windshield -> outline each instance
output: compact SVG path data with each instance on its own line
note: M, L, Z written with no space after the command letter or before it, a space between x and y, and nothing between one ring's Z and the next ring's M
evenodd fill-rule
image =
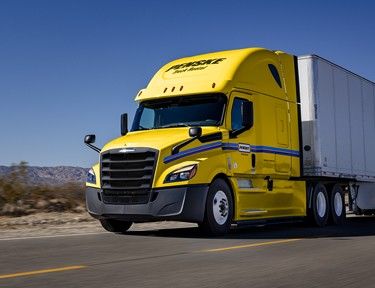
M204 94L206 95L184 96L170 98L145 101L140 104L136 112L132 128L132 131L166 128L171 127L206 126L217 126L221 125L226 101L225 95L219 94Z

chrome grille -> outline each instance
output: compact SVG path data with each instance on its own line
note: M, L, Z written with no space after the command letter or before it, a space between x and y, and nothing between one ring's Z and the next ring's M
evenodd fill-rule
M149 202L157 155L157 151L149 148L133 148L128 150L124 149L109 150L101 154L101 181L103 193L103 202L109 204L143 204Z

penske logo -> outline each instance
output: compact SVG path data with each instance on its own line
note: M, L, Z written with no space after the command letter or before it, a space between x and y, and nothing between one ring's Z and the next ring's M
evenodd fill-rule
M201 70L207 68L209 64L210 65L218 64L225 60L227 58L214 58L212 59L208 59L190 62L174 65L167 69L166 72L172 71L172 73L179 73L188 71Z
M251 151L251 146L247 144L239 143L238 146L238 151L248 153L252 152Z

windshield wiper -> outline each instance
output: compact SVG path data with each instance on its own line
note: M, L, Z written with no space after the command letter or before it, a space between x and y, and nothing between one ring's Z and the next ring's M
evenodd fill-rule
M153 128L147 128L140 125L139 125L138 129L139 127L139 129L135 131L149 130Z
M157 127L160 128L164 128L179 127L190 127L190 126L184 123L172 123L170 124L164 125Z

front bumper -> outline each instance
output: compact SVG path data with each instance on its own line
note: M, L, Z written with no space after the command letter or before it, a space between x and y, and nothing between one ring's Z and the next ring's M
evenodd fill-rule
M154 200L144 204L122 205L105 204L102 200L102 190L90 187L86 187L86 204L88 211L93 218L104 219L118 219L135 222L148 222L164 220L168 220L192 222L198 223L203 221L204 216L206 199L208 190L208 185L199 185L195 186L174 187L161 189L156 189L152 191L154 197L151 198Z

